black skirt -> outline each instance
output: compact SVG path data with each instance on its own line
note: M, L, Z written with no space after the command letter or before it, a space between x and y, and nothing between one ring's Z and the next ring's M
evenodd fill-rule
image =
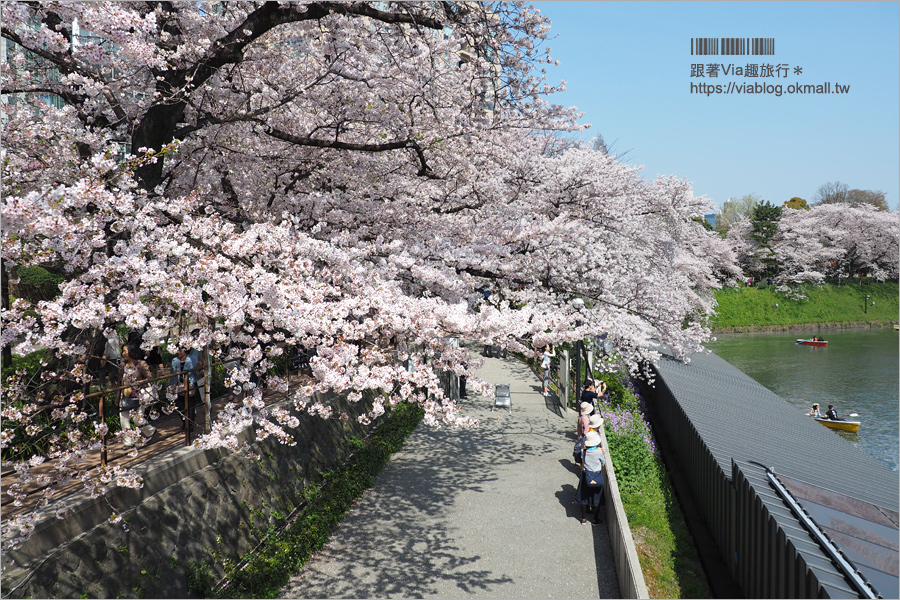
M583 470L580 475L579 484L576 490L575 501L577 503L595 507L605 505L605 495L604 497L605 484L598 487L587 487L585 479L585 473Z

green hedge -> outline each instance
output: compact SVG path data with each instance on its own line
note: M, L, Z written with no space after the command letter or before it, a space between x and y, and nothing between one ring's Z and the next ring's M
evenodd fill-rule
M336 470L326 475L326 483L319 491L308 493L309 502L283 531L273 532L269 539L256 551L245 556L240 562L247 565L239 570L232 569L226 573L227 583L223 588L213 591L210 570L206 565L194 565L191 570L191 592L206 597L212 595L225 598L275 598L289 581L291 576L300 570L314 553L325 545L334 529L339 525L355 501L374 484L376 475L388 464L393 454L401 448L425 413L418 405L401 403L385 416L384 421L368 439L354 441L355 450L353 456Z
M20 266L16 271L19 281L16 287L19 295L32 302L54 299L59 293L59 285L66 280L62 275L51 272L40 266Z

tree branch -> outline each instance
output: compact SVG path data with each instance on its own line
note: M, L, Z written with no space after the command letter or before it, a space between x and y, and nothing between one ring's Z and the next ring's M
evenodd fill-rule
M402 13L394 13L378 10L364 3L320 2L306 5L306 10L301 13L295 5L267 2L248 15L244 21L229 33L215 42L214 47L218 49L212 57L197 66L192 78L192 83L197 86L203 83L222 67L228 64L240 62L248 45L275 27L285 24L322 19L333 13L371 18L386 23L420 25L437 30L443 29L444 25L435 19ZM180 71L183 78L187 70Z
M401 149L413 149L418 159L420 167L417 175L434 179L438 178L428 166L423 149L413 140L401 140L376 144L344 142L337 140L327 140L291 134L262 122L260 124L264 129L265 133L277 139L296 145L330 149L346 150L368 152L382 152Z

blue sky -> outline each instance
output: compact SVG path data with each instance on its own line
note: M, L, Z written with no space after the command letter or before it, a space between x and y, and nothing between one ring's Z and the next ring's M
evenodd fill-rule
M693 182L695 194L708 196L719 207L726 199L752 193L778 206L796 195L810 201L821 184L838 180L851 188L882 190L893 211L900 200L900 53L898 2L637 2L532 2L551 21L551 56L563 64L548 70L548 83L567 81L567 91L551 96L551 102L580 108L591 127L582 136L589 139L600 133L614 152L630 151L622 160L645 167L644 177L673 174ZM766 56L691 56L691 39L702 37L775 38L775 54ZM789 66L775 77L691 77L691 66L715 63L743 67L749 64ZM691 83L729 85L782 84L782 94L691 94ZM790 84L817 85L827 82L851 86L846 94L787 94Z

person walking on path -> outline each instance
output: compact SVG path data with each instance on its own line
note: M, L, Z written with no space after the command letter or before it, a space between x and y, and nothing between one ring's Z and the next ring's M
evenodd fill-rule
M187 428L189 432L193 432L193 425L196 420L197 407L200 401L196 380L196 372L192 371L195 367L194 359L185 347L179 347L176 357L172 359L171 368L173 375L170 379L170 386L174 387L173 392L177 394L179 399L178 404L180 410L184 409L183 396L186 387L188 396L188 409L182 420L182 432Z
M599 396L595 390L595 385L593 380L588 379L585 383L585 386L581 393L580 398L580 402L587 403L591 405L593 412L593 406Z
M580 415L578 419L576 431L576 438L580 438L586 435L589 429L591 412L593 411L593 406L587 402L582 402L580 405Z
M599 409L598 398L602 398L605 394L607 389L605 382L601 380L598 388L597 384L592 380L588 379L585 384L585 387L581 394L580 401L582 402L586 402L592 405L592 414L596 413Z
M111 328L106 333L106 342L103 354L100 362L99 377L100 385L103 386L108 376L111 384L115 385L118 380L119 368L121 361L121 342L115 329Z
M582 455L585 445L585 436L580 436L577 440L573 452L573 462L578 465L582 465ZM603 426L604 420L599 414L595 414L590 417L588 425L588 432L594 431L599 433L599 431ZM581 417L579 417L579 422L581 421Z
M585 525L586 521L583 507L587 504L589 512L594 511L594 522L599 524L600 512L600 507L603 501L603 496L605 481L602 471L605 461L600 435L595 431L590 431L585 437L584 449L582 453L582 463L579 483L576 493L575 502L581 505L581 523Z

